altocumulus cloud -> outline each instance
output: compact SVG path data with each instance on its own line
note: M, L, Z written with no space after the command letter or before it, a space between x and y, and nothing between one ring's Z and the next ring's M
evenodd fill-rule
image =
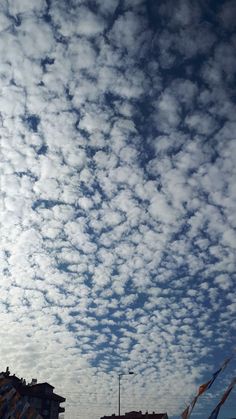
M102 415L116 410L118 372L132 370L136 374L122 381L122 407L124 411L135 409L166 411L174 418L194 392L196 387L231 351L236 307L234 293L236 236L235 209L236 193L235 160L236 152L235 129L235 73L236 69L234 19L236 11L234 1L214 2L210 1L98 0L2 0L0 6L0 187L0 288L0 348L1 370L9 365L12 371L29 379L34 376L51 383L67 398L66 418L98 419ZM200 414L210 411L215 395L214 390L199 406Z

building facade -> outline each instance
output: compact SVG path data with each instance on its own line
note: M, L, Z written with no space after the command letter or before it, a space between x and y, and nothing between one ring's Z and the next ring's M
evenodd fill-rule
M64 408L60 406L60 402L61 403L65 402L65 398L58 395L53 392L54 387L46 382L42 383L37 384L37 383L26 386L22 389L22 393L26 396L29 403L33 407L37 410L44 419L58 419L60 413L64 412Z
M14 412L22 411L26 417L41 419L59 419L59 414L65 411L64 407L61 407L60 404L65 402L65 398L53 393L54 387L48 383L37 383L37 380L33 379L31 383L27 384L25 380L14 375L11 375L9 369L7 368L6 372L0 374L0 418L1 416L1 411Z
M137 412L138 411L134 411L130 412L124 414L126 415L116 415L114 414L110 416L105 416L100 419L168 419L168 417L167 413L157 413L153 412L151 413L145 412L147 413L142 413L141 411Z

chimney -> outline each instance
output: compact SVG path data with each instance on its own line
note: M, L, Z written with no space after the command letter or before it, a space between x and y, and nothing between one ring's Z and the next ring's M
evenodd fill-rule
M31 383L28 384L31 386L38 384L37 383L37 379L33 378L32 377Z

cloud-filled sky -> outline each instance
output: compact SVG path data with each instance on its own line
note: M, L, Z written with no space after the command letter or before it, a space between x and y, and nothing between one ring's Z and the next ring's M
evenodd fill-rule
M99 419L101 415L117 412L118 373L133 370L134 376L123 376L121 390L122 412L133 410L167 411L171 418L176 418L195 394L198 385L207 380L234 348L236 302L235 297L236 211L236 30L236 0L0 0L0 332L0 370L9 365L11 371L30 380L33 376L53 384L57 392L67 398L65 419ZM193 419L206 419L236 371L234 360L213 387L198 402ZM236 414L235 396L233 392L218 419L227 419Z

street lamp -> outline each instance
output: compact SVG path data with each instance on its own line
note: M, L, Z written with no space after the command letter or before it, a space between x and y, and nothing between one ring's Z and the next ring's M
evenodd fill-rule
M118 414L120 417L120 384L121 378L123 375L132 375L135 373L131 371L129 371L128 374L126 373L119 373L118 376Z

